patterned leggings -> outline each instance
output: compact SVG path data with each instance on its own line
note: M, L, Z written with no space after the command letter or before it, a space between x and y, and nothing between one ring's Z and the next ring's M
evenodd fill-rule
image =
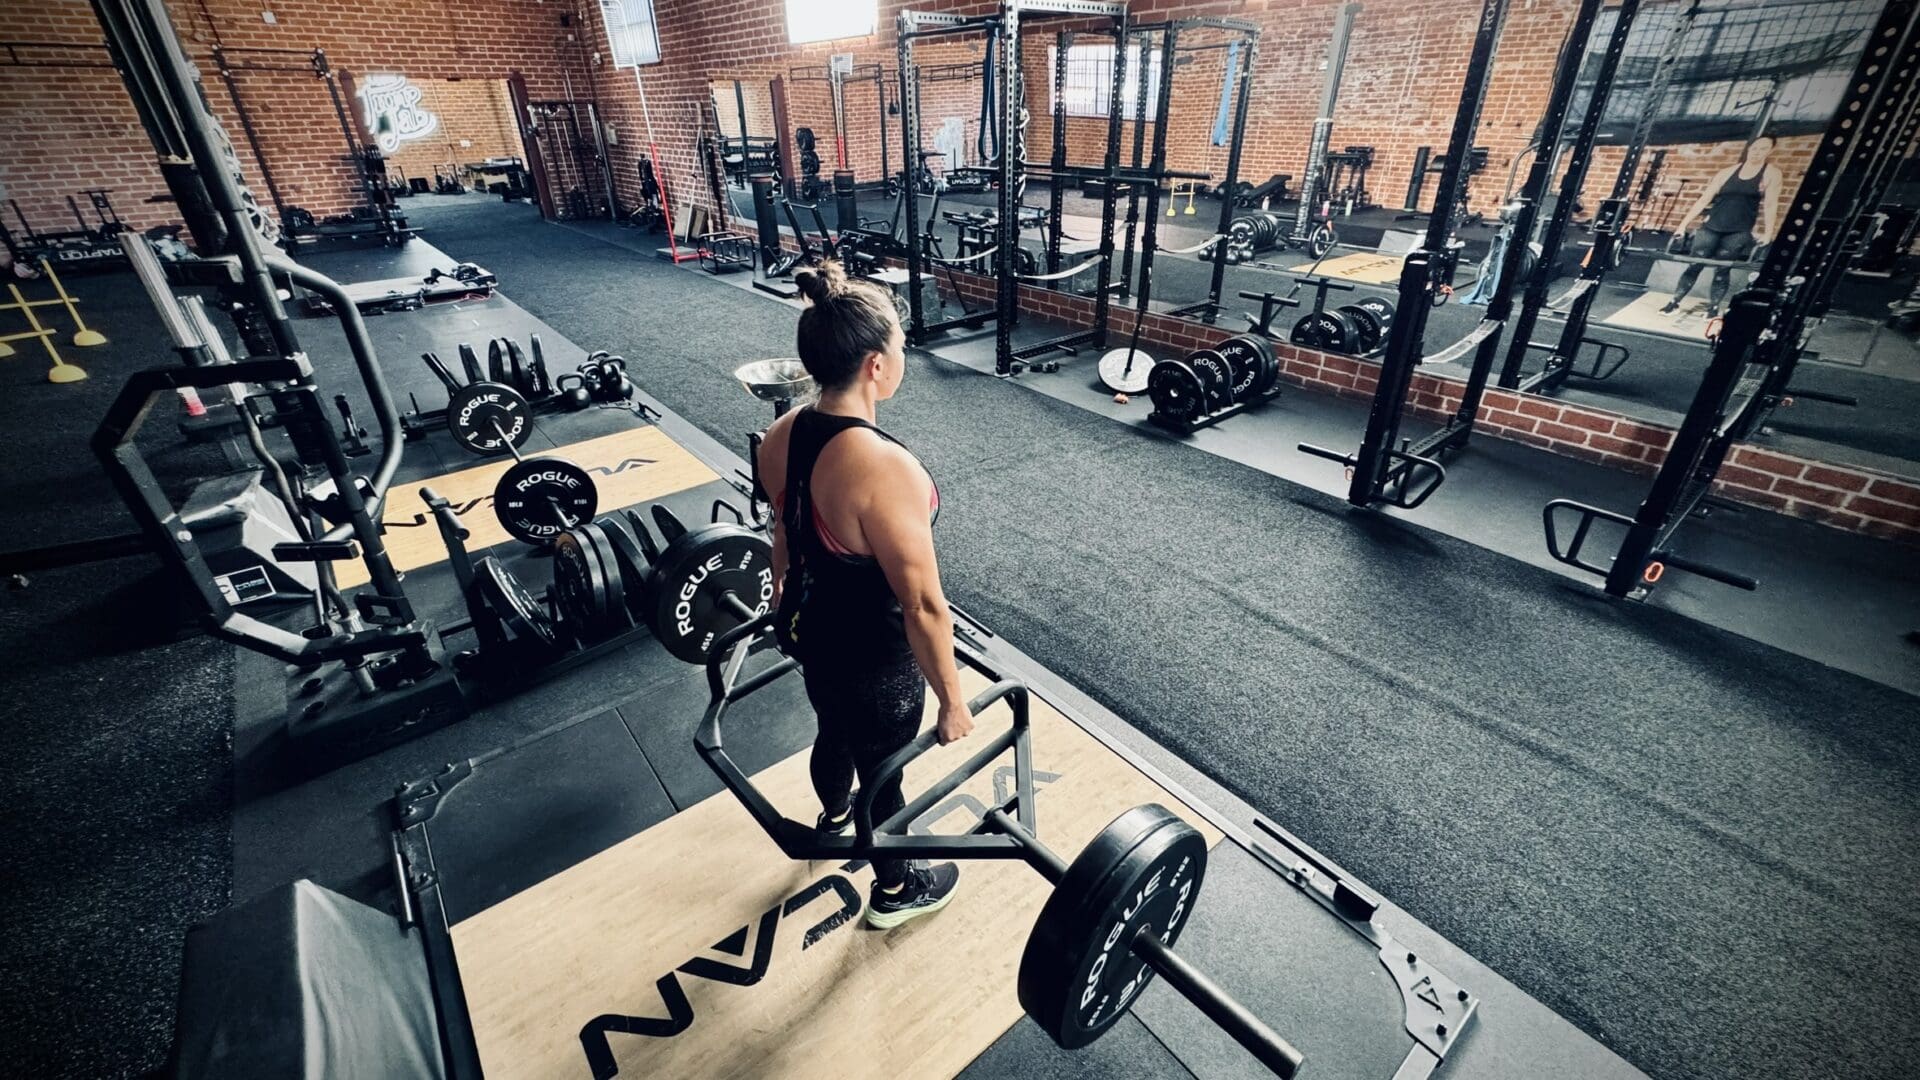
M818 719L818 735L810 757L811 781L825 811L835 817L849 807L856 774L863 788L871 784L873 772L885 759L911 742L922 724L927 686L916 662L911 658L879 668L831 669L809 664L804 670L807 693ZM872 805L875 826L899 812L905 804L898 775L876 792ZM903 882L911 863L905 860L875 860L876 882L888 889Z

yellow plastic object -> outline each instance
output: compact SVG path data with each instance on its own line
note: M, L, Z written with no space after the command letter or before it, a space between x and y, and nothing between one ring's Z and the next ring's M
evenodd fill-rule
M42 273L52 282L58 296L77 328L71 343L79 347L90 347L106 344L108 340L104 334L87 326L77 308L78 301L65 290L64 285L49 262L43 258L41 262ZM63 381L77 381L76 378Z
M53 362L48 374L49 381L56 383L72 383L87 379L86 371L67 362L59 355L52 342L54 331L42 326L33 309L37 305L25 299L16 284L9 283L8 289L13 298L14 303L10 305L0 305L0 310L12 309L21 311L32 328L31 332L7 336L6 341L37 337Z

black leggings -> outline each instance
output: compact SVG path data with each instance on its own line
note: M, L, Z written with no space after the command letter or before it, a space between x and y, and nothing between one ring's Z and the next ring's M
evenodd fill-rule
M1748 258L1755 245L1755 240L1750 229L1733 232L1718 232L1704 227L1693 232L1688 254L1700 258L1738 260ZM1733 267L1716 266L1710 287L1710 309L1718 314L1730 288ZM1676 303L1688 296L1705 266L1699 263L1689 263L1681 273L1672 297Z
M879 668L840 669L809 665L804 670L807 693L818 719L818 734L810 759L811 780L825 812L836 817L848 808L856 773L863 788L871 785L873 772L885 759L911 742L922 724L927 686L916 662L910 656L905 661ZM900 811L905 804L898 775L875 793L871 812L876 826ZM903 882L912 863L905 860L875 860L876 883L889 889Z

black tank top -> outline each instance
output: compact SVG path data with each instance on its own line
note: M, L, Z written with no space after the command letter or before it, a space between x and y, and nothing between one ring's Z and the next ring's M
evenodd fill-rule
M879 563L873 557L832 550L820 533L810 485L812 471L828 443L847 429L866 428L898 446L899 441L863 419L823 413L807 406L796 413L789 435L786 482L780 509L787 543L788 565L775 626L777 638L785 654L809 665L867 669L899 663L912 655L901 606Z
M1757 222L1761 195L1761 184L1767 172L1764 167L1752 177L1742 177L1737 168L1734 175L1728 179L1714 199L1704 228L1715 232L1726 233L1750 232Z

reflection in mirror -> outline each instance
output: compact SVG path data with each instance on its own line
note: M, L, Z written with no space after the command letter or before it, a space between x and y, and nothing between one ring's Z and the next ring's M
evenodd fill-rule
M746 190L748 176L755 171L777 168L776 125L769 86L764 79L713 79L709 84L709 91L720 134L721 159L728 185L739 190Z

